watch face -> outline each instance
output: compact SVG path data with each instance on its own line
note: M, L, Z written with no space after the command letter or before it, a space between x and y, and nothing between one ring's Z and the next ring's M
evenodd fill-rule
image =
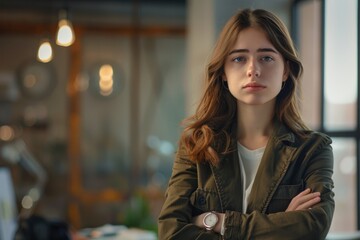
M210 228L214 227L216 224L218 220L218 218L216 214L211 212L212 213L207 214L204 218L204 223L205 227Z

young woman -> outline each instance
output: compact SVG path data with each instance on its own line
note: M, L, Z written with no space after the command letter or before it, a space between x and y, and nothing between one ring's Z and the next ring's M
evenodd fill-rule
M311 131L304 124L299 114L297 103L298 82L302 71L302 65L297 56L291 39L285 26L278 18L268 11L247 9L239 12L228 21L220 36L207 69L206 90L195 114L189 118L181 138L166 196L165 202L159 217L159 240L222 239L312 239L316 240L325 239L331 223L334 209L332 172L333 174L333 156L330 138L323 134Z

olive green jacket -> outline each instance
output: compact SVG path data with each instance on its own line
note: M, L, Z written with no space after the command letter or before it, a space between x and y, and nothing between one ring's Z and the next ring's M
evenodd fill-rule
M220 155L220 164L216 166L207 163L195 163L183 158L178 153L174 162L172 174L166 194L166 198L159 217L159 240L178 239L184 240L201 239L207 240L218 239L264 239L285 240L295 239L318 240L325 239L330 227L334 210L334 199L332 175L333 171L333 156L330 138L323 134L315 132L308 132L306 139L299 137L283 126L279 126L269 140L255 178L252 190L249 197L246 213L242 213L243 203L240 165L237 151L233 151L225 155ZM195 226L192 222L192 217L207 211L215 211L225 213L225 233L223 237L216 233ZM289 212L285 212L292 198L306 188L310 188L321 193L321 201L310 209ZM232 145L236 150L236 140L232 140Z

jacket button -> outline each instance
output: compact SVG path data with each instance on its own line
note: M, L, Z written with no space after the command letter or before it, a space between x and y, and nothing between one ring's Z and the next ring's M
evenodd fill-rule
M198 200L198 204L201 205L205 205L206 201L205 197L203 196L199 196Z

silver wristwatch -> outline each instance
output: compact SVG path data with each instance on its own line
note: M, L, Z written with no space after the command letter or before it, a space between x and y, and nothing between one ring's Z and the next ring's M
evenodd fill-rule
M209 212L204 216L203 221L204 226L206 230L212 230L215 226L217 223L219 219L217 215L214 211L210 212Z

